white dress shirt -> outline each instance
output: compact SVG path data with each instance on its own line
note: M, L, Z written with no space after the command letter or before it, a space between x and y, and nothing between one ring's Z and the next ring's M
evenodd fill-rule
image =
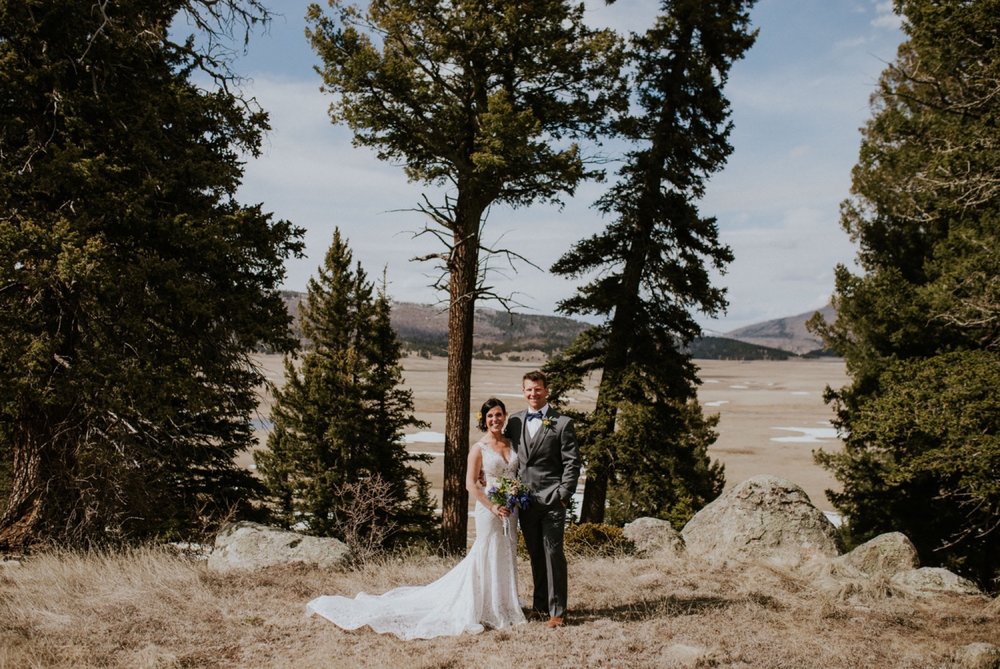
M526 419L526 426L529 436L533 438L542 424L542 420L536 416ZM547 413L548 405L546 404L538 411L544 415ZM539 412L534 412L529 408L527 413L537 413Z

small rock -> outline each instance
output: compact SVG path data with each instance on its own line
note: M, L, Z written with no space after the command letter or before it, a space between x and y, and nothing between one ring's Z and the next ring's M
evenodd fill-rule
M1000 669L1000 648L990 643L980 642L969 644L958 649L953 655L953 666L957 669Z
M892 578L892 583L919 593L939 593L944 592L973 595L982 593L974 583L943 568L922 567L897 573Z
M626 538L632 541L639 553L648 556L667 554L673 556L683 551L684 547L684 542L679 532L674 529L669 521L650 517L643 517L626 524L623 529L623 533Z
M666 666L677 667L692 668L702 666L712 666L715 664L714 657L714 653L703 647L680 644L674 644L664 649L662 660L666 660Z
M16 559L9 559L5 558L0 560L0 570L12 570L17 568L22 565L21 561Z

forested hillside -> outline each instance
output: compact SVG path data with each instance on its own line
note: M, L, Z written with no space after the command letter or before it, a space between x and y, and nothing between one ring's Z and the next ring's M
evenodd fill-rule
M551 355L564 348L587 327L586 323L565 317L513 313L487 308L477 308L475 319L475 353L477 357L508 356L536 350ZM821 347L821 342L806 331L803 323L815 312L808 312L800 315L749 326L723 336L707 336L696 339L691 346L694 357L704 359L765 360L781 360L812 352ZM395 301L392 306L391 322L406 351L423 355L445 356L447 351L447 310L440 306ZM297 336L302 336L298 326L298 310L305 293L284 292L285 303L293 317Z

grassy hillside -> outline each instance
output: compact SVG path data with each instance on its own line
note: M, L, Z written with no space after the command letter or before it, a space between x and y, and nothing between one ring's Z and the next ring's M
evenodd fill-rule
M714 567L684 558L655 561L627 556L608 558L569 556L570 604L567 627L550 631L542 621L476 635L406 642L363 629L347 633L321 618L305 616L305 603L319 594L378 593L399 585L429 583L451 569L456 560L420 555L370 564L356 571L338 572L291 565L257 572L222 575L208 571L203 563L155 548L119 554L39 554L19 566L0 566L0 667L70 669L105 667L138 668L180 668L184 667L296 669L374 667L445 668L484 667L545 668L568 667L711 667L749 669L858 669L922 669L953 666L947 661L955 650L967 644L1000 640L1000 607L995 599L959 595L919 598L885 584L827 592L818 590L812 577L765 566ZM526 560L519 561L519 587L522 598L529 593L530 574Z

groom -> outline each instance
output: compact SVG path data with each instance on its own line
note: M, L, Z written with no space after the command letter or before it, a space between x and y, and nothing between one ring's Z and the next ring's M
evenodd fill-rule
M567 601L567 568L563 545L566 510L575 491L580 472L580 459L572 420L547 405L548 391L544 374L538 370L524 374L521 387L529 408L510 415L505 432L519 458L519 476L532 493L529 509L520 511L520 525L530 559L533 581L532 607L535 613L549 617L548 626L553 629L564 625Z

